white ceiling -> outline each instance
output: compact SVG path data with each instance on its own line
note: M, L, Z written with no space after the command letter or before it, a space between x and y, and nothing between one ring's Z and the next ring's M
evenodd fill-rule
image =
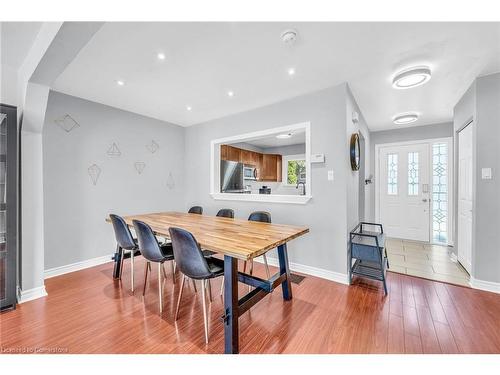
M300 131L294 132L290 138L280 139L273 135L257 139L249 140L244 142L244 143L258 147L262 149L287 146L302 144L305 144L305 131Z
M1 38L0 37L1 54L1 65L7 65L17 70L20 67L40 30L42 23L40 22L0 22Z
M394 129L391 118L400 112L417 111L420 117L415 126L451 120L453 107L476 76L500 71L500 23L106 23L54 83L55 90L178 124L187 126L258 107L348 81L371 130ZM398 70L415 65L430 65L433 73L431 81L423 86L408 90L396 90L391 87L391 79ZM290 27L297 29L300 36L294 47L282 44L280 33ZM166 59L160 62L156 56L159 51L165 53ZM292 78L286 73L290 66L297 70ZM227 90L235 91L234 98L227 97ZM120 87L115 82L123 79L126 84Z

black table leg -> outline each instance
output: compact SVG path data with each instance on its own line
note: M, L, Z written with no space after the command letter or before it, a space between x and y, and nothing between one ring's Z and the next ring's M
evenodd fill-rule
M237 267L238 263L236 258L225 255L224 258L224 303L225 307L224 312L224 326L225 348L225 354L237 354L239 351L239 328L238 321L239 317L238 306L238 271Z
M122 253L121 249L119 245L117 245L116 251L114 257L114 262L113 278L115 279L119 279L121 271L121 261Z
M287 275L286 279L282 283L282 291L284 300L292 300L292 291L291 287L290 274L288 258L287 249L286 243L278 246L278 252L280 271L280 275L286 274Z

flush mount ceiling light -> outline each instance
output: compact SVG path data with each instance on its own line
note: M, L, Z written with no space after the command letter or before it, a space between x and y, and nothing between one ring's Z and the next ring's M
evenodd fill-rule
M401 114L396 116L393 118L393 122L398 125L402 125L412 123L418 120L418 114L414 113L404 113L406 114Z
M291 76L295 75L295 68L289 68L287 71L289 76Z
M431 77L431 71L429 67L423 66L419 66L408 69L401 72L396 75L393 80L393 87L397 89L403 89L412 88L417 86L422 85L429 81Z
M285 133L276 135L276 138L281 139L286 139L292 137L293 133L289 132L291 133Z
M165 54L160 52L160 53L157 54L157 58L160 60L165 60L166 57Z
M126 83L122 80L117 80L116 83L118 86L124 86L125 84Z
M186 106L186 110L189 111L193 110L192 109L192 107L190 106Z
M233 97L234 96L234 92L232 91L228 91L227 94L229 97Z

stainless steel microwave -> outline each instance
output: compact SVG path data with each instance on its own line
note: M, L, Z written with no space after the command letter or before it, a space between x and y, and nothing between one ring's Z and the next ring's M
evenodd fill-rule
M256 180L257 178L257 171L255 167L249 166L244 166L243 171L244 180Z

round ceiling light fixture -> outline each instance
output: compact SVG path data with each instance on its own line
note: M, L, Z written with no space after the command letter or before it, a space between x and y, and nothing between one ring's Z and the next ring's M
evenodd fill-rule
M166 56L164 53L160 52L157 54L157 58L160 60L165 60Z
M291 133L285 133L276 135L276 138L281 139L287 139L291 137L292 137L293 133L289 132Z
M406 89L415 87L427 83L431 78L431 71L429 67L423 66L415 67L399 72L394 78L393 81L393 87L397 89Z
M188 105L187 107L186 105L186 110L189 111L193 110L192 109L192 107Z
M293 46L296 42L297 40L298 32L294 29L288 29L281 33L281 39L285 44L289 46Z
M126 83L122 80L117 80L116 83L118 86L124 86L125 84Z
M416 113L404 113L406 114L401 114L396 116L393 118L393 122L398 125L403 125L412 123L418 120L418 114Z

